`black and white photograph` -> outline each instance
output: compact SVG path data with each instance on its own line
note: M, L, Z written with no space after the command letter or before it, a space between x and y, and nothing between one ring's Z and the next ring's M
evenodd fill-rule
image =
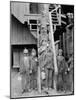
M74 5L68 4L62 4L48 3L32 2L10 1L10 50L10 96L15 99L18 98L44 97L61 96L74 95Z

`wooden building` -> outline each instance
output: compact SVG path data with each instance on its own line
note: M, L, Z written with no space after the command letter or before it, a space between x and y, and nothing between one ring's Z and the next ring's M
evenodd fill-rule
M32 34L32 31L31 33L30 28L32 29L33 26L30 23L28 26L29 19L28 21L29 16L30 18L29 12L29 3L23 3L15 2L11 2L11 10L10 14L11 22L11 27L10 25L11 29L10 37L11 49L11 64L12 68L19 68L20 66L20 61L22 56L22 52L25 47L28 48L30 54L30 50L33 48L37 49L37 40L36 35L37 34L33 35L34 32L35 34L36 32L36 28ZM31 18L35 20L36 19L38 18L33 17L35 18L32 18L33 16ZM34 26L35 28L37 25ZM37 24L36 22L35 24ZM25 16L26 15L28 16Z
M49 22L48 18L49 20L48 8L48 6L51 12L53 9L54 13L52 15L52 21L54 33L54 42L61 40L60 41L59 43L58 41L57 49L61 48L63 49L64 53L64 55L69 55L72 50L71 48L73 48L73 34L72 35L72 40L68 40L64 38L68 38L68 34L71 33L69 34L73 33L74 28L73 30L73 28L69 30L70 29L66 28L66 32L65 33L63 26L61 29L61 25L64 24L66 27L66 24L64 20L62 20L62 16L64 19L66 19L66 17L63 12L63 16L62 14L62 11L61 10L66 7L65 6L63 7L59 5L58 7L52 7L54 6L58 6L54 4L51 4L53 5L47 4L34 3L20 2L15 2L11 1L11 17L10 15L11 19L11 37L10 35L11 39L10 38L11 46L11 51L12 51L11 53L12 61L11 65L15 67L18 67L19 68L21 56L22 55L22 51L27 44L27 48L29 48L35 47L37 50L37 46L38 26L40 23L44 25L46 24L44 23L49 23ZM55 8L59 10L56 12ZM56 16L54 19L54 15ZM43 20L47 19L46 20L46 21ZM42 18L45 17L47 18ZM72 42L68 42L71 41L72 41ZM70 45L68 44L70 43ZM32 44L32 47L31 46ZM62 44L62 47L61 46Z
M37 50L37 31L38 27L37 27L40 21L42 16L41 17L42 10L44 6L43 4L34 3L18 2L14 2L12 1L10 5L11 5L11 16L10 14L11 18L11 34L10 32L11 36L10 34L11 49L11 64L12 68L19 68L20 66L20 61L22 54L23 49L26 47L29 49L29 52L31 48L36 48Z
M29 48L32 46L30 45L34 45L31 47L37 47L37 40L38 26L40 23L44 26L46 27L47 25L45 24L49 23L49 5L49 4L32 3L18 2L13 2L12 0L11 5L11 40L10 38L11 42L10 40L11 44L11 52L12 50L11 54L12 60L11 62L13 63L11 63L13 67L18 67L19 69L20 65L20 61L22 53L23 48L27 46L25 45L29 45L26 47ZM54 25L55 27L55 23L54 21ZM51 9L53 10L53 8L50 8ZM56 13L55 14L58 16ZM45 13L46 11L46 15Z
M19 67L20 63L20 61L23 49L26 47L29 49L30 48L31 48L35 47L36 49L37 40L31 33L27 25L27 23L23 24L20 22L19 21L19 20L12 15L11 16L11 39L10 40L11 44L11 48L12 52L11 51L12 57L12 66L15 67Z

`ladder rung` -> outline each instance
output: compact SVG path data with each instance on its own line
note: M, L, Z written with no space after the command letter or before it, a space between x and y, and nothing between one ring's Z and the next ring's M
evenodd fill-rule
M52 20L58 20L57 17L52 17Z
M58 23L58 21L52 21L53 24Z
M57 15L53 14L52 13L52 17L57 17Z
M56 16L52 16L53 19L54 17L54 19L58 17Z
M49 9L54 9L56 8L52 6L51 5Z
M51 15L58 15L56 13L52 13Z
M55 11L51 12L54 13L58 13Z
M58 20L52 20L52 22L58 22Z
M51 21L53 22L57 22L59 21L53 20Z
M54 24L58 24L58 22L51 22Z
M53 23L53 25L59 25L59 23Z
M54 11L52 14L53 15L57 15Z
M56 8L49 8L49 11L51 11L55 9Z

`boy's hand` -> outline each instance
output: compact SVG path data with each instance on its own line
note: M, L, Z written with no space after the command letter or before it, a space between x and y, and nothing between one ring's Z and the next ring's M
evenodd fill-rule
M70 71L70 68L68 68L68 71Z
M30 73L31 75L32 71L31 69L29 73Z
M64 73L67 74L67 72Z

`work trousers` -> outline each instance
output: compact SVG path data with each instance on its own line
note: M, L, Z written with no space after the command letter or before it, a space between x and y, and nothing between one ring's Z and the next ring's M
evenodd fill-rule
M54 71L51 69L46 69L46 86L49 90L49 88L53 88L54 82L53 84L54 80Z
M21 82L22 86L22 92L23 90L28 91L30 83L29 72L27 70L26 72L22 74L22 78Z
M37 89L37 70L36 72L32 72L30 75L30 89Z

